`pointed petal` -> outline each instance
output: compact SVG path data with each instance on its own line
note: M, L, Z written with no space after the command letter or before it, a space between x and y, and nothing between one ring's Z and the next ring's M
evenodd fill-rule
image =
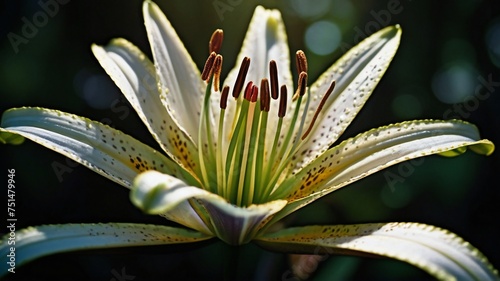
M453 150L456 156L468 147L475 152L490 155L494 149L494 145L489 140L481 140L477 129L474 125L461 121L435 121L425 120L399 123L371 130L345 141L329 150L296 174L283 182L280 187L281 192L277 192L270 197L275 198L286 198L291 202L279 213L272 219L275 221L325 195L351 183L397 163L419 157L433 154L448 153Z
M270 79L269 70L269 64L271 60L275 60L277 64L279 85L286 85L290 93L293 89L292 75L290 69L290 58L285 27L282 19L281 14L278 10L271 10L265 9L261 6L257 6L253 15L240 52L237 58L235 67L229 73L224 84L230 86L232 91L240 66L240 64L244 57L249 57L251 61L246 81L253 81L256 85L260 85L261 79L265 78ZM229 98L226 112L228 120L233 120L235 113L236 103L233 98ZM274 135L276 128L277 118L269 118L268 129L268 135ZM274 117L278 115L279 102L271 102L270 115ZM267 138L267 147L271 147L272 138ZM288 104L291 104L291 95L288 95Z
M393 258L413 265L427 272L439 280L499 280L498 273L481 253L471 245L454 234L442 229L426 225L414 223L382 223L378 224L347 225L325 226L312 226L291 228L257 238L256 242L264 248L276 251L307 254L337 254L379 256Z
M29 139L59 153L124 186L130 187L134 178L142 171L153 169L175 175L195 184L196 180L174 162L148 146L125 134L106 125L74 115L54 110L39 108L20 108L6 111L3 116L1 126L6 129L0 129L4 132L14 133Z
M213 234L230 244L242 244L248 242L262 225L269 217L283 208L286 204L286 200L278 200L260 205L252 205L244 208L235 206L227 202L224 198L194 186L190 186L178 179L155 171L148 171L138 176L134 183L134 187L130 195L132 202L138 207L150 214L167 214L181 203L184 209L191 205ZM181 218L177 222L184 225L188 225L193 222L184 220L186 218ZM190 205L185 204L189 199L193 199ZM179 219L179 217L169 219Z
M172 115L180 126L185 129L194 140L198 140L198 127L205 86L198 69L173 28L165 16L156 4L151 1L145 1L143 7L144 18L148 37L151 47L158 77L160 90L169 105Z
M117 223L110 223L108 224L79 224L47 225L32 227L16 232L15 249L16 266L18 267L28 262L41 257L52 254L80 250L142 246L190 243L206 240L212 237L201 233L189 230L164 226L141 224ZM9 234L2 238L0 245L0 261L3 265L9 261L8 255L10 251ZM2 271L0 275L7 273Z
M311 102L305 123L308 127L322 98L326 92L332 81L336 81L335 88L320 113L313 129L297 154L297 158L291 162L292 174L323 153L336 141L355 117L367 100L387 69L399 45L401 34L400 26L391 26L381 30L369 37L353 48L322 74L316 82L310 86Z
M163 105L158 89L155 70L153 65L145 55L135 46L124 39L114 39L107 47L102 47L95 45L92 46L92 51L102 66L121 90L127 99L134 108L153 136L166 153L174 159L178 163L195 174L199 167L198 160L191 153L197 151L192 139L188 135L183 128L179 127L172 117L170 111Z

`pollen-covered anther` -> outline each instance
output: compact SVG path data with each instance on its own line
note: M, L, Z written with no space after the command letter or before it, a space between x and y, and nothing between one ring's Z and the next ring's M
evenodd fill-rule
M277 65L276 61L272 60L270 62L269 68L270 76L271 96L274 100L278 99L279 90L279 86L278 73Z
M298 73L305 72L307 73L308 69L308 66L307 59L304 52L302 50L298 50L296 53L296 64Z
M223 87L220 100L220 108L222 109L226 109L227 107L227 102L229 91L229 85L228 87L227 85Z
M219 91L220 81L220 74L221 76L223 58L222 56L218 54L215 58L213 65L213 73L214 77L213 82L214 89L215 91Z
M270 100L269 83L268 79L264 78L261 81L260 90L261 94L260 95L260 107L261 111L269 112L270 108Z
M310 123L308 128L301 138L303 140L308 136L312 129L315 123L318 116L325 104L327 100L333 91L335 87L336 82L334 81L332 81L327 91L321 100Z
M232 96L236 99L238 98L240 94L244 84L249 67L250 63L250 58L246 57L242 60L242 61L234 86Z
M280 101L279 105L278 116L279 118L283 118L285 116L287 107L287 89L285 85L282 85L280 89Z
M201 76L202 80L207 81L210 77L212 73L213 69L214 62L217 55L215 52L211 52L205 63Z
M219 53L220 50L222 45L223 39L223 31L222 29L218 29L214 31L210 39L209 44L209 53L216 52L214 53Z

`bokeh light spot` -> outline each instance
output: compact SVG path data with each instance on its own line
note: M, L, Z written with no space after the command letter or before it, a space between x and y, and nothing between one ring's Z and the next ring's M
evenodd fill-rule
M307 48L317 55L327 55L332 53L339 46L342 37L341 32L337 25L329 21L319 21L314 23L308 27L305 33L305 41Z
M434 75L432 83L432 88L435 95L441 102L451 104L462 102L474 94L475 78L472 68L467 65L455 63L449 67L439 71Z

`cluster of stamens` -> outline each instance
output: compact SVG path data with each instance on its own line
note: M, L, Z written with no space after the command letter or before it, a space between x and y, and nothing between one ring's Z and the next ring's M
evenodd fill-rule
M307 91L308 70L307 60L304 52L300 50L296 52L296 65L298 73L297 88L291 101L299 103L291 117L290 126L282 135L282 127L287 108L287 89L286 85L279 86L277 62L272 59L269 63L269 79L262 78L259 85L251 81L244 84L250 65L250 58L246 57L242 60L232 91L232 96L236 102L235 118L232 122L229 136L223 136L224 128L227 124L224 120L230 88L227 84L220 90L220 78L222 67L223 57L219 53L223 39L223 32L219 29L214 32L209 43L209 56L205 64L201 77L207 83L207 87L202 117L200 123L199 156L202 174L201 178L203 187L224 197L236 205L245 206L255 203L264 203L269 199L278 186L279 176L287 167L290 159L297 151L301 142L305 140L312 130L319 114L335 86L333 81L323 97L307 129L303 130L307 114L309 99L300 117L300 105L304 96L308 98ZM220 114L217 142L211 140L211 127L209 123L209 99L213 89L216 93L220 91ZM280 99L277 112L278 122L272 147L266 147L266 134L268 114L271 109L271 101ZM229 143L226 148L222 147L223 137L229 137ZM207 143L201 143L203 134L208 137ZM214 167L218 169L207 171L206 167ZM242 92L244 97L239 98ZM300 126L295 130L295 125ZM258 101L260 106L256 107Z

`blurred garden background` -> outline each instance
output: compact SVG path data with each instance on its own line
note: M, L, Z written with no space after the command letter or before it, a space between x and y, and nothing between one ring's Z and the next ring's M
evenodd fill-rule
M308 57L310 81L314 80L348 49L372 33L387 25L400 24L403 29L402 42L393 62L371 98L343 136L345 138L378 126L406 120L431 118L436 119L458 118L477 124L482 136L500 146L500 1L492 0L382 0L288 0L284 1L232 0L199 1L157 0L200 69L207 57L207 42L215 28L224 28L225 39L221 52L224 56L224 73L232 68L256 4L280 9L286 25L291 53L302 48ZM102 121L151 145L157 147L138 117L90 52L91 43L105 44L112 38L125 37L151 56L143 22L141 0L48 0L34 1L4 0L0 5L0 113L12 107L35 106L57 109ZM395 166L353 184L318 201L285 220L288 225L361 223L370 222L411 221L436 225L456 233L482 251L496 268L500 268L500 179L500 158L497 150L490 158L470 153L452 159L434 156ZM174 225L162 218L144 215L129 202L127 190L56 153L27 140L20 146L0 145L1 171L6 179L8 169L16 169L16 214L18 228L41 224L111 222L129 222ZM56 255L40 259L16 270L7 280L115 280L124 273L132 280L219 280L228 264L227 247L217 242L198 245L81 252ZM311 280L431 280L424 272L402 263L388 260L332 256L310 267ZM240 251L239 278L243 280L297 280L289 270L289 257L263 251L249 244ZM56 3L57 9L46 10L47 2Z

